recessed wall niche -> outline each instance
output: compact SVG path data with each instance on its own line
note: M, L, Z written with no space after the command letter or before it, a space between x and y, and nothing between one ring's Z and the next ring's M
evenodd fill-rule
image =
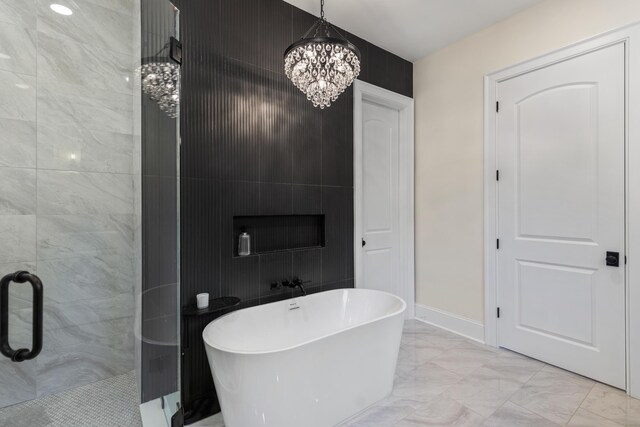
M242 232L247 232L251 238L251 254L260 254L297 249L304 249L321 248L325 246L325 215L264 215L260 216L235 216L233 220L234 229L232 247L234 257L238 257L238 238Z

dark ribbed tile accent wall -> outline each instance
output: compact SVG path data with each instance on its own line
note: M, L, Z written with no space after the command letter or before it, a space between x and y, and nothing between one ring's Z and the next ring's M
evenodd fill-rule
M195 303L196 293L208 292L213 296L236 296L242 299L241 308L277 301L297 295L289 289L271 290L271 282L297 276L306 281L308 293L353 286L353 89L347 90L330 109L316 109L286 78L283 71L283 53L288 45L301 37L315 21L315 17L280 0L182 0L175 2L181 10L181 24L184 49L183 76L181 175L181 301L183 306ZM215 317L185 319L183 326L182 392L188 423L219 410L201 336L202 329ZM234 228L234 216L273 216L272 220L303 215L323 216L323 245L305 248L310 231L278 233L263 230L253 231L265 249L287 249L245 257L236 257L237 232ZM412 97L412 64L353 35L347 35L361 49L363 69L360 79Z

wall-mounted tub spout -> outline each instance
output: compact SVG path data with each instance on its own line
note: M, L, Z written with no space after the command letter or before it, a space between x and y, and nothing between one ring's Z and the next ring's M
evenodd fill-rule
M293 289L298 288L300 288L301 291L303 296L307 296L306 291L303 285L305 283L309 283L312 281L302 281L299 277L295 277L292 282L285 281L288 283L283 283L283 285L289 287Z

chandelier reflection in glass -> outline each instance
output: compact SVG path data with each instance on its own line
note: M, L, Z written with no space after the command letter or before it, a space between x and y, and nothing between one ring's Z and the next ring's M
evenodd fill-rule
M284 54L285 62L285 74L301 91L305 93L314 106L323 109L330 106L352 83L358 76L360 72L360 53L357 47L350 42L331 25L324 17L324 0L321 0L321 17L307 32L301 39L288 47Z
M139 70L140 74L142 90L152 100L158 104L159 108L172 118L176 118L178 114L178 108L180 101L180 65L168 57L159 56L171 47L169 42L162 50L150 58L145 58Z

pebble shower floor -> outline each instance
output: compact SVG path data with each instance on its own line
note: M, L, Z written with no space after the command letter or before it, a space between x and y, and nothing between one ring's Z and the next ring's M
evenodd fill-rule
M136 380L134 371L123 375L117 376L73 389L0 409L0 427L137 427L142 425L139 410L139 397L137 393Z

